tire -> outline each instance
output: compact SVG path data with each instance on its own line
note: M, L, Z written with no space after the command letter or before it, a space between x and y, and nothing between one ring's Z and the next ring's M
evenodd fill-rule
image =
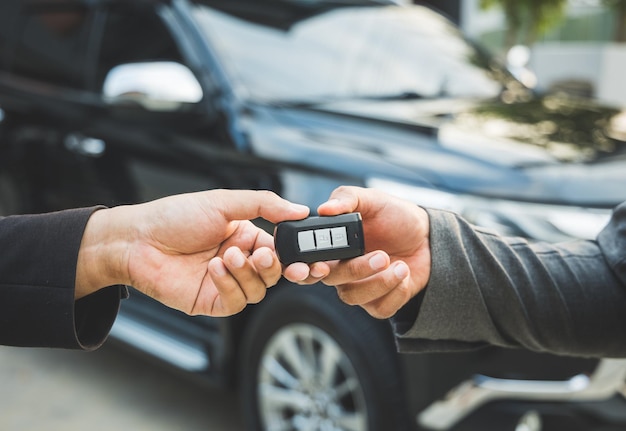
M410 429L400 365L388 322L373 319L360 308L347 306L339 300L334 289L323 285L305 286L275 286L247 325L241 353L240 386L243 411L248 430L311 430L354 431L403 430Z

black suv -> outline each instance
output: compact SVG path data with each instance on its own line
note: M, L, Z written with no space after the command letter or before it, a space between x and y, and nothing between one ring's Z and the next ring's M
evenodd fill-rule
M286 198L315 208L340 184L381 188L423 205L451 208L474 222L510 234L545 240L593 237L606 221L611 207L626 198L626 112L559 94L540 96L532 93L477 47L468 42L450 22L427 8L374 1L234 0L2 0L0 12L0 214L50 211L69 207L140 202L171 194L214 188L271 189ZM111 337L196 376L224 385L239 385L248 428L264 430L399 430L420 427L427 429L589 429L626 424L625 361L572 358L493 348L459 354L397 355L389 325L339 301L332 287L296 287L282 280L264 301L231 318L193 318L166 308L134 291L123 305Z

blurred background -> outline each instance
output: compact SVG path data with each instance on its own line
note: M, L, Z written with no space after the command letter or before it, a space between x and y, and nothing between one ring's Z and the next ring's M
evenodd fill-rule
M427 2L441 9L460 25L464 32L503 59L507 59L513 70L520 69L526 66L531 73L524 80L542 92L557 88L577 93L621 106L626 105L626 88L620 83L626 62L624 43L626 39L626 3L619 0L554 0L544 1L464 0L460 1Z
M592 239L607 221L612 207L626 198L626 0L434 0L427 2L350 0L197 0L147 1L89 0L3 0L0 6L0 215L54 210L78 206L139 202L170 194L216 187L269 189L314 209L340 183L379 188L419 204L454 209L476 224L536 240ZM95 353L0 347L0 431L63 430L284 430L323 431L434 430L561 431L626 429L626 362L493 349L459 354L396 355L389 326L339 302L331 287L298 288L283 281L259 304L230 319L192 318L162 307L135 291L125 302L108 343Z
M237 397L233 391L204 386L138 356L109 343L97 351L88 353L48 349L24 349L0 347L0 381L2 385L0 392L0 430L96 431L116 430L159 431L243 430Z

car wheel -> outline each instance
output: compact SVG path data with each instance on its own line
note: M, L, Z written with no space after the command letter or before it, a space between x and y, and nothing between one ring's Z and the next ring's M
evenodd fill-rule
M404 387L401 378L401 370L388 322L373 319L360 308L347 306L338 299L334 288L321 285L309 286L276 286L259 306L257 311L247 326L241 358L241 388L244 414L250 430L328 430L365 431L409 429Z

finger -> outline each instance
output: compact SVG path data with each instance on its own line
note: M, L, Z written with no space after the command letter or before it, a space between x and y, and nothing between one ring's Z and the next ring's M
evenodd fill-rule
M299 281L299 284L304 284L308 285L317 283L325 277L330 273L330 268L327 262L316 262L315 263L308 265L309 270L308 275L305 279Z
M401 282L405 284L401 289L408 288L408 284L407 280L409 273L408 267L404 262L400 261L395 263L383 271L379 272L372 276L358 281L349 283L336 285L339 297L344 302L350 305L362 305L370 304L386 296L393 290L401 286Z
M231 247L224 252L223 261L226 267L243 292L247 303L258 303L265 297L266 291L266 287L265 283L261 278L250 261L246 257L238 247Z
M360 306L373 317L379 319L386 319L395 315L412 297L412 293L409 287L408 278L407 276L397 285L393 288L385 295L377 299Z
M283 274L287 280L292 281L290 282L298 283L304 280L309 276L310 270L309 266L302 262L297 262L287 266L283 271Z
M358 257L341 261L333 262L331 266L329 275L322 279L324 283L330 285L336 285L349 283L364 279L384 270L390 265L390 257L383 251L375 251Z
M318 207L318 214L328 216L335 215L357 211L359 207L359 188L350 186L340 186L331 193L329 200Z
M255 250L250 259L257 271L258 275L263 282L266 288L273 286L278 282L281 276L281 265L275 253L270 249L266 247L262 247L256 250Z
M208 274L217 290L217 295L209 297L206 293L207 289L203 289L199 295L199 299L194 307L192 314L202 314L217 317L228 316L239 312L244 309L247 303L245 295L237 281L228 270L221 258L217 257L210 260L208 264Z
M309 274L309 278L307 280L308 284L316 283L318 281L329 275L330 271L330 268L327 262L316 262L309 265L310 270Z
M237 190L222 190L214 192L219 192L221 198L220 207L227 220L249 220L261 217L271 222L275 223L286 220L298 220L306 217L310 211L308 207L290 202L269 191ZM210 205L215 205L215 202L211 202Z
M270 249L273 252L275 249L275 244L274 237L265 231L257 227L258 232L254 246L257 249L262 247Z
M274 237L262 229L258 227L249 221L239 221L237 229L227 241L223 245L225 249L228 246L237 246L243 251L252 254L254 250L264 247L274 251Z
M331 270L327 262L318 262L308 265L302 262L296 262L288 266L282 271L286 279L294 283L303 284L313 284L319 281L328 275Z

